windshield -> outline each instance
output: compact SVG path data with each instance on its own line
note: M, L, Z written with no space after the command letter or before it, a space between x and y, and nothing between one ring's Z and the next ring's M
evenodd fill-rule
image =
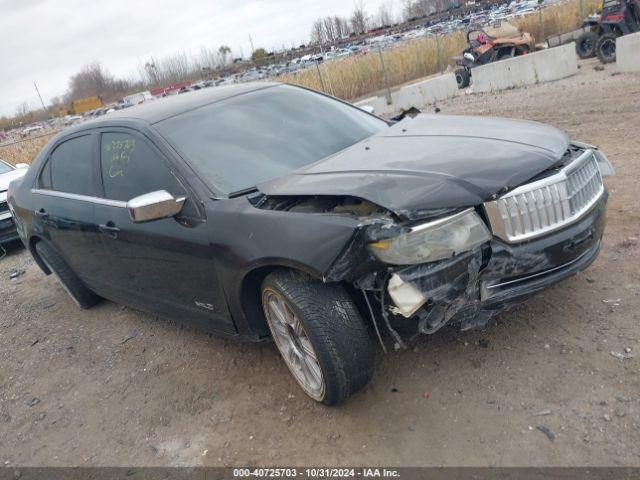
M172 142L204 179L208 181L225 195L245 189L280 176L329 156L366 138L388 127L387 123L356 108L322 95L300 88L284 85L279 85L234 97L189 111L159 122L156 126L160 132Z
M0 162L0 174L4 174L9 172L13 170L10 166L1 161Z

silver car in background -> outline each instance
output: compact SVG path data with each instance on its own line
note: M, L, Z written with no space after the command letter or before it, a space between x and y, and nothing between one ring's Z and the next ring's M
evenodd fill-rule
M7 202L7 192L10 182L15 179L20 178L25 175L29 167L29 164L19 164L14 166L0 159L0 246L5 243L19 239L14 221Z

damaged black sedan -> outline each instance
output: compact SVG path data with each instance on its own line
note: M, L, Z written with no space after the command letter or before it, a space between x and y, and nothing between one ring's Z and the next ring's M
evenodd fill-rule
M25 177L12 183L7 196L20 236L45 274L55 274L80 308L89 308L101 297L172 319L192 322L221 335L253 341L272 338L295 379L310 397L326 404L337 404L372 379L375 338L402 348L408 331L432 334L450 322L466 329L483 327L491 317L543 289L587 267L598 255L604 230L607 194L601 178L613 172L606 157L594 147L569 140L564 133L543 124L502 119L425 115L390 123L341 101L295 86L261 83L208 89L151 102L64 130L43 149Z

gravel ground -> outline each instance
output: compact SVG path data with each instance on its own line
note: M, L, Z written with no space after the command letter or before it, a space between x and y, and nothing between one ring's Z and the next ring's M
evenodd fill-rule
M271 344L235 344L107 302L89 311L79 311L53 279L42 275L25 251L16 246L0 264L0 464L15 465L490 465L640 465L640 204L638 163L640 112L640 76L615 74L615 65L595 71L596 62L586 61L577 76L562 81L495 94L465 95L439 105L443 113L493 115L539 120L567 130L572 137L600 145L617 169L617 176L609 180L608 228L601 256L591 268L493 321L485 331L463 334L451 328L421 339L406 351L378 355L374 382L338 409L316 405L300 392ZM610 353L624 353L626 347L634 358L620 359ZM10 280L14 270L24 270L25 274Z

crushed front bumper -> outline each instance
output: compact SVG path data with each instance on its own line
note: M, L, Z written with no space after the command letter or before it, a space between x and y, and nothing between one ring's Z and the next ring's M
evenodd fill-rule
M432 333L451 321L459 323L464 330L484 327L491 317L512 307L529 297L584 269L597 258L605 226L605 211L607 196L606 190L594 207L575 222L560 230L534 240L515 244L508 244L494 237L489 244L470 252L443 261L409 267L395 272L400 279L422 295L424 302L414 315L418 320L418 330L423 333Z

